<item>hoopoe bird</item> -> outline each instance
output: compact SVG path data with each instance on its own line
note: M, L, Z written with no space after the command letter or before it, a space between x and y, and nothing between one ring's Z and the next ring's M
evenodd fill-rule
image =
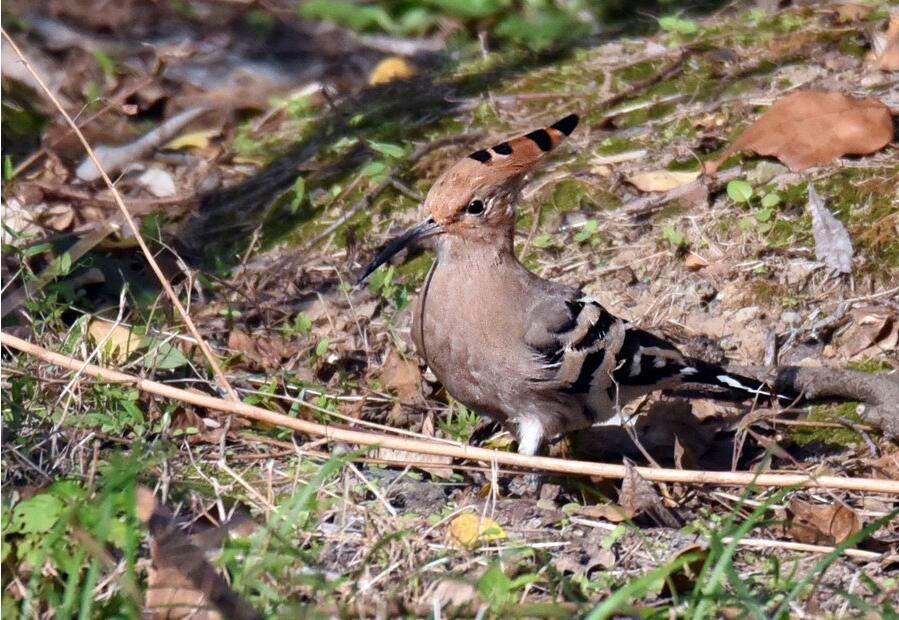
M432 238L436 241L436 258L425 280L414 309L412 337L417 350L449 394L469 408L504 425L516 435L519 453L535 455L549 439L612 419L628 401L657 390L692 385L739 391L747 398L771 396L767 385L698 359L687 358L671 343L612 315L596 301L575 288L536 276L517 260L513 247L516 206L525 176L576 128L579 118L572 114L548 127L470 154L450 168L433 184L423 204L428 217L388 244L365 269L357 283L412 243Z

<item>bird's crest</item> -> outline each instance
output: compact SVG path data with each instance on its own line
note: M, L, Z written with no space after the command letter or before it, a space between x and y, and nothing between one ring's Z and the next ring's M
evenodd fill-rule
M549 127L538 129L516 139L498 144L488 149L482 149L471 153L468 157L488 167L500 169L505 168L525 168L536 162L546 153L554 149L565 137L569 136L576 127L580 118L575 114L571 114L558 121Z
M439 223L448 220L480 192L505 185L518 179L559 145L577 126L580 117L572 113L546 128L538 129L520 137L478 150L458 162L445 172L433 185L425 202L425 208Z

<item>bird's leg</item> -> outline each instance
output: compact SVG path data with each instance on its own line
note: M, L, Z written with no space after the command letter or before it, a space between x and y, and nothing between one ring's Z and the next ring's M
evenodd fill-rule
M544 446L545 432L543 425L537 417L523 417L518 422L517 436L518 442L518 453L523 455L532 456L537 455ZM518 476L510 482L510 491L522 497L538 497L543 481L542 474L534 472Z

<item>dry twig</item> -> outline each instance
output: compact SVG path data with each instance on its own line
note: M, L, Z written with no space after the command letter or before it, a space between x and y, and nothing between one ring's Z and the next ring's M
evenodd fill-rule
M110 382L132 385L145 392L206 408L239 415L243 417L329 440L359 445L374 446L431 455L482 461L531 469L569 474L622 479L626 473L625 466L543 457L536 457L469 446L358 431L326 425L290 417L237 401L229 401L171 386L91 364L53 352L14 336L0 332L0 343L46 362ZM651 481L731 486L814 487L864 491L899 495L899 480L848 478L832 476L815 476L799 473L765 473L701 471L641 467L636 469L641 476Z

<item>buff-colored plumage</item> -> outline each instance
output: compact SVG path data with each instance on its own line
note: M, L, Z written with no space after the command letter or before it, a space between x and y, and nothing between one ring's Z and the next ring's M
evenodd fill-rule
M414 309L412 336L419 353L453 397L479 413L513 428L522 453L533 454L551 437L609 420L624 402L651 391L687 382L729 389L743 389L754 395L767 394L760 383L698 360L687 359L672 345L611 315L598 303L572 287L538 277L519 262L513 250L515 209L524 177L576 127L578 117L571 115L547 128L473 153L452 166L434 183L423 205L429 217L383 249L363 274L360 280L409 244L428 237L436 240L436 259L424 283Z

